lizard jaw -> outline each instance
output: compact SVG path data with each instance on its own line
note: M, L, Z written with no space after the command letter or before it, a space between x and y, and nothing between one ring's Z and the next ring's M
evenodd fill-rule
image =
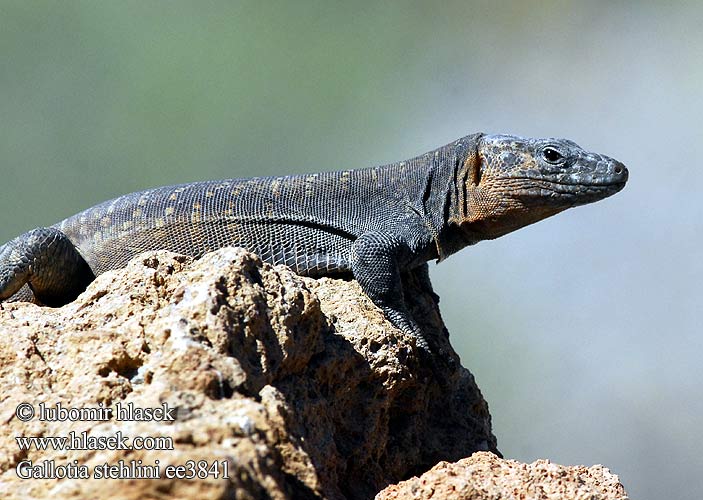
M532 199L537 203L547 203L562 200L570 206L585 204L600 200L609 197L623 189L627 182L629 174L627 169L622 163L610 158L603 156L589 168L580 169L576 171L558 174L534 172L530 175L509 176L501 178L501 183L505 185L515 198L527 201Z

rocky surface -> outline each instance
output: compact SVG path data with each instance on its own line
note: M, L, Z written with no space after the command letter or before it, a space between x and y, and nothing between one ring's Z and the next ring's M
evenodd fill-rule
M0 490L2 498L227 499L268 498L371 498L384 486L427 470L441 460L456 461L478 450L497 451L487 406L468 371L461 367L448 339L433 299L411 282L406 285L413 312L441 352L434 363L417 351L412 341L389 324L353 281L301 278L284 268L265 265L255 256L237 249L223 249L195 261L163 251L138 256L124 269L103 274L74 302L57 310L24 303L0 303L0 426ZM137 409L160 408L174 412L175 420L118 420L114 414L103 420L39 420L39 408L74 410L131 404ZM15 437L69 437L73 434L105 444L101 450L61 449L57 442L43 450L21 450ZM147 474L158 466L159 479L42 479L49 474ZM124 437L121 447L139 436L161 438L166 450L115 449L109 438ZM36 418L21 420L15 408L29 402ZM204 479L166 478L166 471L202 474ZM31 479L17 478L20 463ZM211 466L207 469L197 467L200 460Z
M593 467L556 465L546 460L539 460L530 464L501 459L491 453L479 452L455 463L441 462L420 477L416 477L388 487L376 496L376 500L503 500L507 499L534 500L628 500L627 495L617 476L598 464Z

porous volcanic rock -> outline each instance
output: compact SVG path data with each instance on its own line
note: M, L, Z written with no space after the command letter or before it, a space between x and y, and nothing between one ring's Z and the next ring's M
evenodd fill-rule
M424 474L388 487L376 496L375 500L586 500L629 500L617 476L601 465L587 466L561 466L544 459L528 464L502 459L489 452L478 452L471 456L454 463L441 462Z
M433 297L409 277L406 284L407 298L438 354L431 360L415 347L413 340L389 324L354 281L301 278L286 268L262 264L259 258L240 249L225 248L196 260L163 251L140 254L124 269L103 274L75 301L56 310L20 302L0 304L0 482L1 498L126 499L372 498L382 487L427 470L441 460L456 461L479 450L497 451L488 409L470 373L462 367L450 345ZM176 420L118 420L114 414L103 420L39 420L40 408L72 410L126 407L130 402L135 409L169 408ZM21 449L15 437L68 437L72 435L104 443L103 449L64 449L55 441L44 450ZM117 435L130 446L136 437L164 438L159 446L173 442L173 449L112 449ZM111 471L121 479L41 478L48 474ZM166 478L166 470L202 473L201 479ZM24 402L37 412L33 419L21 420L15 409ZM17 465L32 463L30 480L17 477ZM158 470L160 477L153 479L124 478ZM199 461L220 467L198 468Z

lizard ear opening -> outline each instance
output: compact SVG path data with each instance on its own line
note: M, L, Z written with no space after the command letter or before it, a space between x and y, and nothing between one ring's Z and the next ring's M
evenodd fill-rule
M482 174L482 168L483 158L478 152L471 155L466 159L464 166L468 174L468 180L472 186L477 186L481 182Z

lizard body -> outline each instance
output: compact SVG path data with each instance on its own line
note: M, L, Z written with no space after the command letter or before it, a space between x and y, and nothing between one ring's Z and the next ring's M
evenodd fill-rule
M287 265L302 276L353 275L365 292L396 326L413 335L421 349L430 349L404 303L400 274L413 271L429 287L427 260L441 260L464 247L486 239L492 239L570 208L608 197L623 188L629 175L624 165L608 157L584 151L575 143L561 139L527 139L511 136L474 134L412 159L379 167L302 175L209 181L157 188L128 194L89 208L50 227L34 229L0 247L0 301L11 298L27 284L38 302L57 307L73 300L100 273L124 266L131 257L148 250L166 249L196 257L225 246L241 246L258 254L266 262Z

